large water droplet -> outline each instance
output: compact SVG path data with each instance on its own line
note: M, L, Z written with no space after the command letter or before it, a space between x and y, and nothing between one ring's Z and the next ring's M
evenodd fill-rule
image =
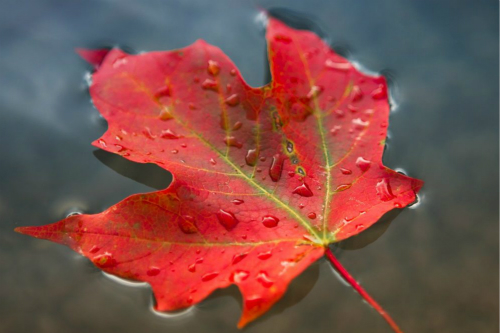
M243 122L238 121L233 125L233 129L231 130L235 131L241 128L243 124L241 123Z
M230 203L232 203L236 205L240 205L244 203L244 201L240 199L234 199L230 201L232 202Z
M97 142L104 148L108 147L107 146L107 145L104 139L99 139Z
M201 279L204 282L210 281L211 280L218 276L220 274L217 272L212 272L210 273L204 274Z
M362 172L366 172L370 167L371 165L371 161L367 160L362 157L358 157L356 161L356 165Z
M318 241L315 237L309 234L305 234L301 237L303 237L303 239L314 243L317 243Z
M196 225L195 220L192 216L188 215L184 215L179 218L178 223L179 227L183 233L188 234L192 234L197 232L197 228Z
M234 215L230 212L220 209L217 213L216 215L220 223L225 229L229 231L233 229L238 223L239 222Z
M355 226L356 231L360 232L361 231L365 229L365 226L363 224L359 224Z
M353 172L349 169L344 168L340 168L342 174L347 175L353 174L351 173Z
M262 271L257 275L257 280L260 284L266 288L270 288L274 283L274 281L270 279L266 273Z
M364 121L360 118L356 118L352 120L352 124L353 124L355 129L361 130L365 128L369 125L369 123L368 121Z
M211 79L206 79L202 84L202 88L206 90L209 90L218 91L218 87L217 82Z
M276 217L271 215L267 215L262 218L262 222L265 227L272 228L277 226L279 221L280 220Z
M122 152L126 150L127 150L127 149L120 145L116 144L114 145L117 150L117 152Z
M372 91L371 95L373 99L378 100L383 99L387 97L387 91L384 85L380 84L374 91Z
M96 253L101 249L97 246L95 244L89 251L89 253L95 254Z
M336 70L345 71L349 70L351 67L350 63L346 62L335 62L329 59L328 58L325 62L325 67Z
M362 99L363 97L363 93L360 88L360 87L356 85L354 86L353 87L351 93L352 98L352 102L356 102Z
M250 166L255 166L258 157L258 153L257 149L249 149L245 157L245 159L246 163Z
M270 251L266 251L268 252L263 252L258 254L257 257L258 258L262 260L266 260L270 258L272 256L272 252Z
M383 179L376 183L376 190L377 194L383 202L384 201L389 201L395 198L394 193L393 195L392 190L389 182L388 179L384 178Z
M309 213L307 214L309 215L307 215L309 219L316 219L317 215L315 214L317 213L311 212Z
M230 281L238 283L240 283L248 278L249 274L249 272L242 270L238 270L234 272L233 272L230 277Z
M333 136L337 135L337 134L341 128L341 126L339 125L335 125L330 131L330 132Z
M207 69L210 74L214 76L215 76L219 73L220 69L220 65L216 61L212 60L209 60L208 63L208 67Z
M163 130L160 135L161 138L168 139L179 139L180 137L180 136L176 134L176 133L169 129L165 130Z
M145 137L149 139L154 140L156 137L157 136L152 133L150 128L149 127L145 127L145 128L142 132Z
M232 263L234 265L238 263L242 260L247 256L247 253L242 253L240 254L236 254L233 256Z
M170 96L170 90L168 86L165 86L161 87L155 92L154 97L158 99L163 97L167 97Z
M306 183L302 183L304 184L300 185L293 190L292 193L300 195L304 197L309 197L313 196L313 192L310 189Z
M243 147L242 143L237 140L234 136L229 136L224 139L224 141L228 146L232 146L237 148L239 149Z
M225 103L230 106L234 106L238 105L240 101L239 98L238 94L234 94L230 96L225 100Z
M192 264L188 266L188 271L193 272L197 271L196 270L196 264Z
M159 274L161 270L157 267L155 267L153 266L149 268L146 273L149 276L155 276Z
M278 154L277 154L273 156L271 165L269 169L269 175L274 182L276 182L280 179L283 167L284 159Z
M106 252L106 253L99 255L96 256L92 258L92 262L98 267L101 268L105 268L114 266L118 263L117 262L110 253Z
M353 185L351 184L344 184L337 186L338 187L334 190L337 192L339 192L344 191L348 189Z
M263 302L265 301L262 297L258 296L254 296L247 298L244 300L244 304L245 308L249 310L254 308L261 307Z
M160 120L165 121L172 119L173 117L168 107L164 106L161 110L159 116L158 116Z

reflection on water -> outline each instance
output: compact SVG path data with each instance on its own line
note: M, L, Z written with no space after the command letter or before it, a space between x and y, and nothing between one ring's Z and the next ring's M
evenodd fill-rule
M103 276L108 279L114 282L124 286L131 287L141 287L139 288L145 287L149 287L149 284L145 282L136 281L119 277L115 275L109 274L103 271L102 272Z
M171 174L155 166L136 164L90 146L108 126L91 105L86 87L89 67L74 53L74 47L133 46L137 51L182 48L200 37L222 48L234 61L249 84L259 86L270 79L265 57L262 23L257 8L284 7L270 13L300 28L312 30L330 42L336 51L365 68L384 74L389 81L392 111L389 128L392 136L384 155L384 164L427 182L417 203L409 209L390 212L377 224L357 236L332 246L342 263L391 314L406 332L491 332L498 330L498 3L453 3L402 0L341 2L307 1L196 1L168 2L153 0L147 3L132 1L76 1L68 2L7 0L0 3L0 84L2 153L0 199L0 286L0 332L137 332L237 332L236 323L241 311L241 297L236 287L219 290L198 305L180 313L154 316L150 287L140 282L137 289L108 280L90 263L63 247L13 234L14 226L52 223L72 212L97 213L131 194L165 188L171 180ZM361 298L336 280L329 266L321 259L295 280L284 297L270 312L244 330L251 332L388 332L386 324L368 307L362 306Z

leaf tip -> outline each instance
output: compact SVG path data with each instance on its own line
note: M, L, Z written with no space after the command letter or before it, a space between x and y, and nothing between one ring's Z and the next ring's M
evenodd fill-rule
M39 236L39 227L31 226L26 226L24 227L17 227L13 230L16 232L21 234L30 236L38 238L37 235Z
M110 50L108 49L93 49L79 48L75 48L75 52L83 59L93 66L96 70L99 67Z

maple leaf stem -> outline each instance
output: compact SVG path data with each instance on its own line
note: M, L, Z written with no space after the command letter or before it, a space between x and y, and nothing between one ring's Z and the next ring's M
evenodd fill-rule
M363 298L365 300L383 317L393 330L397 333L403 333L402 331L388 313L367 293L349 273L342 265L334 255L331 251L331 249L327 247L326 251L326 256L334 268Z

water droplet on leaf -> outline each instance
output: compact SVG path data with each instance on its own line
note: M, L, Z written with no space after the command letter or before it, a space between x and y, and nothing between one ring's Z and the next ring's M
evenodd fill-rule
M339 62L335 62L329 59L328 58L325 62L325 66L330 69L338 70L342 71L346 71L350 69L351 67L351 65L347 62L342 62L344 63Z
M370 167L371 166L371 162L370 161L365 159L362 157L358 157L356 161L356 165L362 172L366 172Z
M357 224L355 228L357 229L355 230L359 232L365 229L365 226L361 224Z
M220 209L217 213L216 215L220 223L225 229L229 231L233 229L237 225L239 221L236 218L233 213Z
M208 67L207 69L210 74L214 76L215 76L219 73L220 69L220 64L219 66L218 62L211 60L209 60L208 63Z
M270 251L266 252L263 252L258 254L257 257L258 259L265 260L269 259L272 255L272 252Z
M110 253L106 252L106 253L99 255L96 256L92 258L92 262L98 267L101 268L105 268L114 266L118 263L117 262Z
M235 131L241 128L243 124L241 123L243 122L238 121L234 124L233 129Z
M168 139L179 139L180 137L180 136L176 134L176 133L169 129L165 130L163 130L160 135L161 138Z
M238 148L239 149L243 147L242 143L237 140L234 136L229 136L224 139L224 141L226 144L226 145Z
M262 222L265 227L270 228L276 227L278 224L279 220L277 217L270 215L266 216L265 215L262 219Z
M393 195L392 190L389 182L388 179L384 178L383 179L376 183L376 190L377 194L383 202L384 201L389 201L395 198L394 193Z
M262 271L257 275L257 280L260 284L266 288L270 288L274 283L274 281L270 279L266 273Z
M234 106L238 105L240 101L239 98L238 94L234 94L230 96L225 100L225 103L230 106Z
M348 169L344 168L340 168L342 174L347 175L353 174L352 173L352 171Z
M210 281L211 280L218 276L220 274L217 272L212 272L210 273L204 274L201 279L204 282Z
M158 99L162 97L166 97L170 96L170 90L168 86L164 86L160 88L155 92L154 97Z
M157 267L152 266L152 267L149 268L146 273L149 276L155 276L159 274L160 273L160 269Z
M354 86L353 87L351 93L352 98L352 102L356 102L362 99L363 95L363 93L360 88L360 87L356 85Z
M302 183L304 184L300 185L294 189L292 193L300 195L304 197L309 197L313 196L313 192L310 189L306 183Z
M385 85L380 84L379 87L372 91L371 95L373 99L378 100L383 99L387 97L387 92L385 87L383 86Z
M336 135L341 128L341 126L339 125L335 125L330 131L330 133L334 136Z
M249 272L241 270L236 270L238 271L233 272L230 277L230 281L238 283L240 283L248 278L249 274Z
M233 256L232 263L234 265L238 263L242 260L247 256L247 253L242 253L240 254L236 254Z
M235 199L231 200L232 203L236 205L240 205L244 203L244 201L240 199Z
M339 185L335 190L337 192L338 192L344 191L348 189L353 185L349 184L341 184L343 185Z
M173 117L168 108L169 107L166 107L162 108L159 115L159 119L163 121L166 121L172 119Z
M368 121L364 121L360 118L356 118L352 120L352 123L356 129L361 130L365 128L369 125L369 123Z
M197 228L196 225L195 220L192 216L188 215L184 215L179 218L178 223L179 227L183 233L188 234L192 234L197 232Z
M218 91L218 87L217 82L211 79L206 79L202 84L202 88L206 90Z
M278 154L277 154L273 156L271 165L269 171L269 175L274 182L277 182L281 177L281 175L283 167L284 159Z
M249 149L245 157L245 159L246 163L250 166L255 166L258 156L258 151L255 149Z

